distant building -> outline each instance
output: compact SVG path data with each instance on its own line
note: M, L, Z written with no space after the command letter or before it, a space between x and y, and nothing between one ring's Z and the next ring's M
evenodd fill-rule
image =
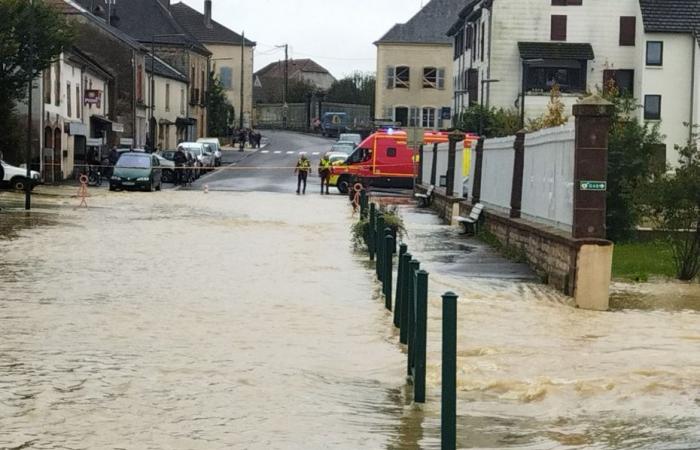
M432 0L405 24L397 24L375 43L377 50L377 77L375 115L380 119L396 121L405 127L439 128L449 127L451 123L453 86L452 67L452 41L446 34L456 15L466 4L468 0Z
M284 78L285 70L285 61L279 61L270 64L255 73L254 77L257 85L255 92L255 98L256 102L270 103L281 103L283 95ZM290 81L303 82L310 84L319 90L326 91L331 87L336 80L330 72L322 66L310 59L289 59L287 65L288 77Z
M521 108L520 94L525 86L525 113L527 118L537 117L545 111L553 84L559 85L568 112L581 96L614 82L618 89L635 97L643 106L638 113L641 120L660 124L660 132L667 137L665 147L657 150L673 165L679 158L673 146L687 142L690 131L683 123L698 123L700 116L700 46L697 41L700 28L700 5L697 0L621 0L602 2L574 0L543 1L539 0L470 0L461 12L453 16L455 22L449 32L454 44L454 107L456 113L475 103L504 108ZM490 78L498 83L482 83Z
M245 39L239 34L212 20L212 0L204 0L204 13L199 12L183 3L177 3L169 6L177 22L208 49L212 54L210 69L223 85L228 99L236 110L237 123L238 127L242 107L244 127L249 127L253 108L253 71L255 42Z

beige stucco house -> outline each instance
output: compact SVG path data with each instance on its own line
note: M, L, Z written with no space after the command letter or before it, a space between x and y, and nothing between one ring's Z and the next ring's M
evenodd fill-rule
M246 39L241 35L212 20L212 0L204 0L204 13L199 12L183 3L171 4L170 9L177 22L190 34L206 47L212 53L210 69L223 84L227 97L233 106L236 113L236 126L250 127L253 107L253 71L255 42ZM241 124L241 110L243 123Z
M420 127L428 129L439 129L451 126L453 86L452 65L452 41L446 34L451 24L450 18L459 12L467 2L463 0L432 0L405 24L397 24L375 43L377 50L377 79L375 113L378 119L395 121L405 127Z

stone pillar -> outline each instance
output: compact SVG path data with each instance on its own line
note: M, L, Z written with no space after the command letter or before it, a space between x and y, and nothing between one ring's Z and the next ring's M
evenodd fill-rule
M573 228L572 233L574 238L595 238L604 239L606 235L606 206L608 146L608 138L612 109L612 104L595 95L583 100L572 108L576 121L575 153L574 162L574 205Z
M522 197L524 164L524 155L525 131L519 131L516 135L514 146L514 163L512 187L511 198L511 203L510 218L521 218Z
M474 172L474 177L472 191L472 203L475 204L480 202L481 184L482 176L483 158L483 154L484 138L480 137L477 143L476 150L476 158Z
M416 185L422 185L423 181L424 159L424 146L422 143L419 147L418 154L419 162L418 167L418 171L417 176Z
M437 179L437 173L438 151L438 145L436 142L433 146L433 155L431 171L431 178L430 182L431 186L435 187L437 184L436 177Z
M455 176L456 154L456 149L457 143L464 141L465 135L457 130L449 134L448 164L446 177L447 177L446 195L450 197L454 196L454 182Z

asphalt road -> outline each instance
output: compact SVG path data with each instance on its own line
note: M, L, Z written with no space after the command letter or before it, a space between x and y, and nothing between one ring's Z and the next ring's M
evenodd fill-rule
M253 152L244 152L230 151L225 153L223 157L224 165L219 170L199 179L190 189L197 190L203 189L205 185L212 191L237 191L241 192L254 191L284 193L295 193L297 180L294 174L294 168L301 154L305 152L311 161L313 170L308 179L307 194L317 194L320 190L320 180L317 174L317 168L321 155L329 150L334 140L330 139L296 133L280 131L267 131L263 133L268 142L267 146L261 150ZM332 193L338 194L337 189L332 189ZM226 164L229 160L234 162Z

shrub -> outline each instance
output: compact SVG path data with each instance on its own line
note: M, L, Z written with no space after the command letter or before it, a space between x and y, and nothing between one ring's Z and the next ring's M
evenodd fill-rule
M398 208L395 206L385 207L381 205L379 211L383 213L386 227L390 228L395 236L400 239L404 238L406 234L406 230L404 222L398 212ZM366 249L368 244L370 227L369 220L365 218L362 218L351 226L351 231L353 248L357 250Z

